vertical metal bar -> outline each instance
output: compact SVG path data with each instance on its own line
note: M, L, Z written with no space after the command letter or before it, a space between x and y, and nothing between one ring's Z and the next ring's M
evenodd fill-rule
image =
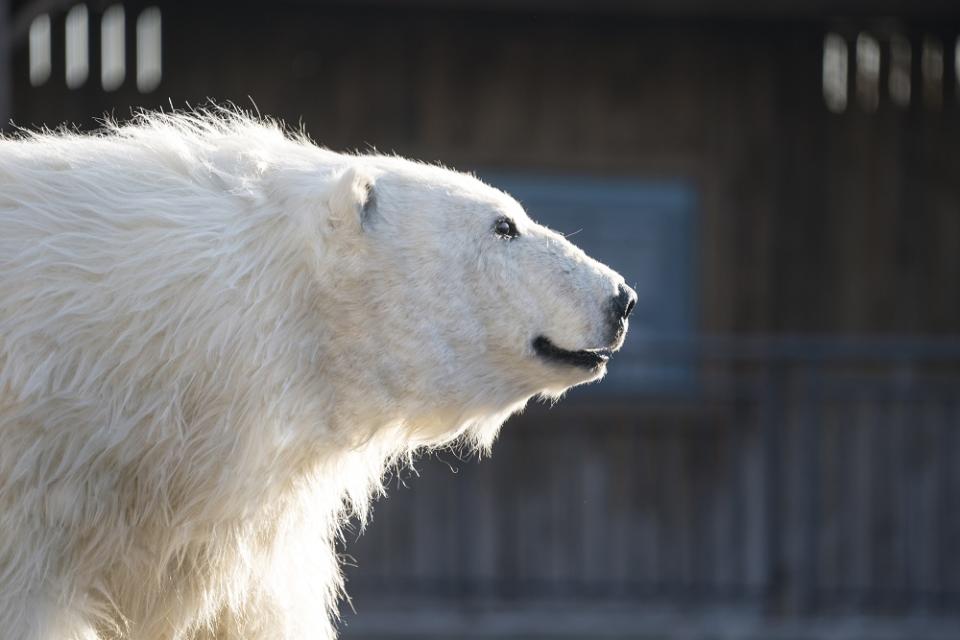
M817 589L819 578L819 542L820 528L821 458L820 453L822 408L820 404L822 400L821 386L818 377L819 372L811 366L804 367L801 380L802 405L801 410L801 440L803 444L803 466L802 473L805 504L803 504L804 522L804 530L802 534L803 546L798 576L798 609L803 614L811 612L817 607Z
M782 448L781 433L783 426L783 379L784 373L780 365L774 364L767 373L763 386L761 404L761 417L764 436L765 536L766 583L764 587L764 607L770 614L782 611L784 591L782 559L782 512L780 507L783 497L781 472L782 468Z
M953 518L951 500L953 458L952 457L954 440L951 425L955 413L952 400L943 397L941 410L937 414L940 419L937 425L936 442L938 446L936 462L937 478L937 518L936 522L937 538L936 558L937 562L936 588L934 592L936 596L935 607L945 608L947 601L946 595L949 591L951 575L949 558L951 554L950 543L950 524Z

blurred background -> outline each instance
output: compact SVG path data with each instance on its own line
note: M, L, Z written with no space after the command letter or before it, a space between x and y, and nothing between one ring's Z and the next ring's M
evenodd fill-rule
M517 195L531 213L622 273L641 295L627 344L602 384L575 390L555 408L536 406L508 422L490 460L444 451L394 474L366 532L348 531L343 547L353 604L342 607L344 638L683 639L734 638L960 638L960 4L953 0L648 0L479 0L99 2L7 0L0 2L0 119L28 127L68 122L90 129L105 112L124 119L133 107L178 107L230 100L305 127L315 140L334 149L393 152L469 170Z

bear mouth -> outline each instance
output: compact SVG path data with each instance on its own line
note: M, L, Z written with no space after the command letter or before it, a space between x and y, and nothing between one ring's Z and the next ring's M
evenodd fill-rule
M611 350L606 348L594 349L587 349L574 351L563 349L555 345L546 337L541 335L534 339L532 345L535 353L543 359L556 363L588 369L595 369L607 363L611 354Z

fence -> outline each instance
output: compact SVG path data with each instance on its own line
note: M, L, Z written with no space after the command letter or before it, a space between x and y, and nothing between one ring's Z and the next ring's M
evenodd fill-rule
M378 502L371 527L345 549L359 564L347 571L351 593L367 599L398 594L506 601L560 597L603 600L754 605L775 616L838 612L960 612L960 392L960 342L952 340L741 338L659 342L644 349L643 367L658 361L690 368L690 383L660 394L604 393L602 385L579 392L553 409L535 408L508 423L490 461L460 460L450 452L435 455L393 478L389 497Z

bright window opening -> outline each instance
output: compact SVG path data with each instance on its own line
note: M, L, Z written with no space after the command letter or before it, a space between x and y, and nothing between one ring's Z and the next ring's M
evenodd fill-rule
M29 78L32 86L40 86L47 82L51 74L52 59L51 52L51 21L48 14L42 14L32 20L29 30L28 44L29 56Z
M824 39L822 79L824 100L828 109L835 113L842 113L847 107L848 94L847 90L848 82L848 50L845 40L838 34L830 33Z
M957 38L954 49L954 66L956 86L956 90L955 93L960 101L960 37Z
M861 33L856 39L856 87L859 104L866 112L875 112L879 105L880 52L880 48L876 39L865 33Z
M942 107L943 91L943 73L944 69L943 46L939 39L928 36L923 39L923 47L921 65L924 88L924 102L927 107L934 110L938 110Z
M895 106L905 109L909 107L911 99L911 78L912 52L910 43L908 39L899 35L894 35L891 40L890 50L891 52L890 67L888 83L891 100Z
M104 90L109 91L115 90L123 84L126 72L125 25L125 13L122 5L113 5L104 12L101 21L101 83Z
M136 29L137 39L137 88L142 93L152 92L160 83L162 76L161 11L156 6L146 9L138 16Z
M87 80L89 73L89 48L88 11L85 5L81 4L74 7L67 13L65 31L65 78L67 86L72 89L81 87Z

